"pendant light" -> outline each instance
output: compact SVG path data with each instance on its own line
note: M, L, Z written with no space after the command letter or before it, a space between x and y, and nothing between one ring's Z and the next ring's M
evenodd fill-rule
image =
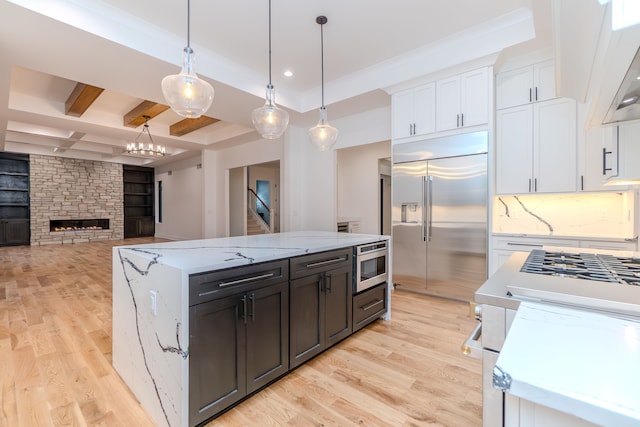
M286 129L289 121L289 116L286 111L276 106L275 101L275 91L272 84L271 45L271 0L269 0L269 35L268 39L269 49L269 81L266 92L266 103L261 107L254 109L252 113L252 117L253 125L263 138L268 139L275 139L280 137Z
M187 45L183 51L183 63L182 68L179 74L171 75L164 77L161 84L164 97L166 101L175 112L179 115L188 118L198 118L208 110L212 103L214 94L214 89L209 83L199 78L194 71L194 52L190 46L190 0L187 0Z
M326 118L326 109L324 103L324 58L323 35L323 25L327 23L327 18L324 16L318 16L316 19L316 23L320 24L321 34L321 80L322 104L320 110L320 120L317 125L309 129L308 134L312 144L320 151L328 151L335 143L338 136L338 129L337 129L329 124Z

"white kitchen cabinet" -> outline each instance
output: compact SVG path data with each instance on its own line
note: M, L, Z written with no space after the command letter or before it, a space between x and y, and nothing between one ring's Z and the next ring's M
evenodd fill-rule
M436 118L436 97L435 82L397 93L392 96L392 115L393 137L395 139L423 135L435 132L436 128L435 124Z
M488 68L482 68L459 75L437 81L436 88L436 131L443 131L465 127L477 126L488 122L489 101L488 96Z
M612 177L608 180L608 184L617 183L611 187L616 191L621 189L620 185L631 184L638 184L640 180L640 123L635 123L631 124L622 124L617 127L617 138L619 151L618 162L618 175Z
M516 69L503 72L496 75L496 109L503 109L552 99L556 97L554 64L553 60L547 61Z
M637 251L637 239L606 240L580 237L572 238L542 237L544 236L511 236L495 234L492 237L492 248L489 266L489 275L494 274L514 252L529 252L535 249L541 249L545 246L550 247L561 247L584 248L610 250L633 251Z
M581 134L578 139L579 157L579 191L621 191L619 187L605 185L608 179L618 175L618 152L617 129L614 127L608 127L585 130L581 130Z
M497 235L493 234L492 251L490 261L490 268L489 275L494 274L497 269L515 252L521 251L526 252L536 249L541 249L545 246L570 247L580 247L580 241L577 239L551 238L539 237L524 237Z
M583 248L600 249L609 250L632 251L637 251L637 238L632 239L626 239L623 241L614 241L592 240L580 240L580 247Z
M496 187L497 194L519 194L537 192L575 192L577 180L576 111L576 104L574 100L562 98L496 111Z

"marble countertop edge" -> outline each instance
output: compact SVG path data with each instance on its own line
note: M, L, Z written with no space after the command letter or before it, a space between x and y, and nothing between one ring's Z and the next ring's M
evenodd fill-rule
M159 264L181 269L188 274L193 274L289 258L297 256L388 240L390 236L347 233L312 231L301 231L247 236L241 236L194 240L174 241L115 247L116 249L148 260L153 260Z

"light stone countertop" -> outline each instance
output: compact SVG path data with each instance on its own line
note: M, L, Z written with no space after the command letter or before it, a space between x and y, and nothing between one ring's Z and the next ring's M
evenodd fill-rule
M521 302L517 313L497 362L494 376L501 371L508 376L509 388L508 393L543 406L549 407L599 425L620 427L640 425L640 320L619 318L592 312L529 302Z
M120 251L131 252L148 261L177 268L188 274L192 274L287 258L341 248L380 241L389 240L389 236L317 231L296 231L279 233L197 240L168 242L118 247Z

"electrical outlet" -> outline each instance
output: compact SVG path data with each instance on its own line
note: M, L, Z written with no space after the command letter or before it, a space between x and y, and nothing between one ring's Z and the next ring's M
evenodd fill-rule
M158 292L155 290L150 290L151 310L154 316L157 316L157 300Z

